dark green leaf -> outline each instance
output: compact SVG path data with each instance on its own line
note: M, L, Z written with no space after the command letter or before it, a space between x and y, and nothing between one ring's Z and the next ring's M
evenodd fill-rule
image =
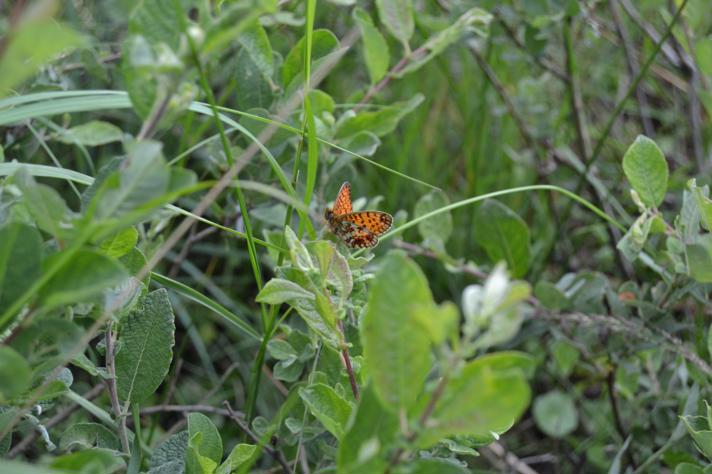
M70 263L65 265L45 284L40 293L43 303L47 307L55 307L60 305L91 301L105 291L120 283L128 276L124 267L115 260L97 252L86 250L82 250L73 255ZM56 259L62 258L63 254L61 252L51 256L45 260L45 268L51 266Z
M282 80L285 88L289 86L293 79L299 75L303 70L304 66L304 43L305 39L303 36L294 46L285 58L282 68ZM312 61L327 55L335 50L339 47L339 42L337 38L331 31L324 29L314 29L312 36L312 50L311 55Z
M34 228L16 221L0 227L0 308L8 308L24 293L28 290L35 281L41 275L42 252L41 248L42 242L39 232Z
M120 399L140 403L154 392L166 376L172 360L175 328L173 312L165 289L160 289L146 295L122 323L119 334L119 348L116 358L117 389Z
M31 380L31 370L29 365L23 357L10 347L6 346L0 346L0 402L7 402L22 394L29 388Z
M484 248L493 264L504 260L513 277L517 278L523 276L528 270L531 258L530 235L528 227L520 217L506 206L495 200L487 200L477 211L475 218L476 226L475 240Z
M96 423L84 422L72 425L62 433L59 445L60 449L67 451L72 451L76 449L86 449L95 447L113 450L120 451L121 447L120 443L116 435L110 430L103 425Z

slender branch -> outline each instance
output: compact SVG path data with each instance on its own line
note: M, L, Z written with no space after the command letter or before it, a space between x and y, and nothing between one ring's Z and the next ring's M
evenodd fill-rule
M627 14L636 25L655 43L661 43L662 53L671 64L678 68L685 62L685 59L680 57L673 47L666 43L666 38L661 40L660 35L653 25L645 21L630 0L619 0Z
M549 72L560 80L564 82L568 81L567 74L562 69L551 60L541 56L529 54L529 55L539 67ZM528 53L525 45L521 41L517 35L516 31L507 22L502 16L499 8L494 8L493 13L499 21L510 40L521 50Z
M107 326L105 337L106 367L109 377L106 381L108 388L112 407L118 428L118 435L124 452L128 454L130 450L126 428L126 414L122 411L118 397L116 382L115 360L114 356L113 321L110 321Z
M150 407L141 408L140 411L141 415L146 415L165 412L179 412L183 413L194 412L201 412L221 415L222 416L230 416L230 412L225 409L214 407L210 405L198 404L193 405L158 405ZM240 416L244 416L241 413Z
M485 448L491 452L503 461L510 468L521 474L537 474L539 473L524 462L514 454L510 452L499 442L495 441Z
M223 402L229 417L240 427L240 429L258 445L262 443L261 438L251 431L245 419L243 414L235 412L227 401ZM285 474L289 474L290 472L289 464L281 451L274 446L272 446L265 444L263 447L280 465Z
M344 341L342 348L342 359L349 377L352 392L356 401L360 400L360 395L358 385L355 376L353 368L351 362L349 352L348 345L343 325L343 321L339 320L338 323L339 329L342 334Z
M364 96L354 108L353 111L357 112L365 106L374 96L388 85L392 79L396 77L408 64L426 53L425 47L420 47L404 57L388 72L384 78L375 85L370 88Z
M638 86L655 60L663 45L671 35L674 26L684 10L689 0L684 0L668 25L666 30L663 36L655 46L652 52L634 80L632 81L623 97L617 104L605 125L602 133L590 157L584 163L584 168L580 175L574 194L580 194L583 185L591 168L600 157L604 145L612 130L614 124L621 113L626 103ZM566 209L564 215L564 221L572 208L570 204Z
M639 72L639 66L632 43L620 14L618 0L609 0L609 6L611 11L611 15L622 44L629 76L633 79ZM648 113L649 107L646 94L641 85L638 85L635 90L641 124L646 136L652 137L654 133L653 125Z

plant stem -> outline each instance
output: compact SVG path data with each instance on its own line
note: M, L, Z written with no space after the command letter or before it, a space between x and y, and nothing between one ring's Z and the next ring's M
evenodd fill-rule
M118 396L116 382L115 360L114 353L114 341L112 332L113 326L113 321L110 321L107 326L105 337L105 349L106 353L105 362L106 367L109 377L106 382L108 386L112 408L115 415L119 438L124 452L128 454L130 453L128 438L126 430L126 415L122 412Z
M343 321L339 320L338 323L339 329L342 334L344 341L342 348L342 356L344 364L348 374L351 387L355 399L357 402L360 398L360 394L359 389L350 359L348 344L346 341L346 337L343 325Z

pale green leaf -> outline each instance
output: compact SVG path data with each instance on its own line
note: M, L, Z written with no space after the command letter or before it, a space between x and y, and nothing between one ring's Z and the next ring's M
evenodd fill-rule
M393 252L386 257L372 284L366 311L362 319L361 329L366 369L370 375L376 391L383 403L392 410L412 407L421 391L430 368L430 344L431 336L425 326L418 324L413 324L416 320L415 308L434 305L427 279L415 262L398 252Z
M408 43L413 34L414 30L413 5L411 0L376 0L376 4L381 22L388 29L391 34L403 44L405 50L409 53L410 49Z
M553 390L536 398L534 402L532 411L538 427L546 434L554 438L561 438L572 432L578 424L578 416L574 402L570 395L557 390Z
M700 283L712 283L712 234L704 234L698 236L694 242L685 246L685 251L687 262L689 276Z
M256 297L256 302L271 304L280 304L298 299L315 300L315 294L306 290L294 282L280 278L274 278L268 281Z
M351 137L361 132L368 131L379 137L390 134L397 126L401 120L423 102L424 98L423 94L415 94L412 98L407 101L397 102L374 111L366 111L353 115L348 115L338 122L335 134L335 138L340 139Z
M388 70L390 59L389 51L387 42L380 32L375 26L369 14L361 8L357 7L352 14L359 27L364 44L363 48L365 61L372 84L376 83L383 78Z
M418 229L425 242L435 243L439 242L438 246L442 247L451 235L453 228L452 217L449 212L444 212L422 221L418 223ZM416 218L451 204L446 194L440 190L435 190L421 197L415 205L414 214Z
M653 140L640 134L626 152L623 158L623 170L632 187L638 194L643 203L650 207L657 207L662 203L667 189L669 172L667 163L662 152Z
M130 250L134 248L138 240L138 231L133 227L128 227L103 240L99 245L99 249L108 256L116 258L121 257L128 253Z
M492 432L500 433L509 428L524 411L528 405L530 397L530 391L525 379L523 371L516 366L505 367L486 356L470 362L449 380L442 395L435 405L428 427L417 441L419 446L428 447L436 443L439 439L455 435L487 436Z
M120 141L123 139L123 133L121 129L110 123L102 121L91 121L68 129L56 134L53 138L69 145L76 144L87 146L98 146L113 142Z
M351 405L328 385L317 383L304 388L299 389L299 394L307 407L310 411L322 424L326 429L338 439L342 437L352 409Z

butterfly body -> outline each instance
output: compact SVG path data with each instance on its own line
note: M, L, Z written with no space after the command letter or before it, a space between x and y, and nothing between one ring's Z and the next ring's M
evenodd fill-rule
M332 208L326 208L325 213L325 218L331 232L340 238L351 248L367 248L376 246L378 242L378 237L388 231L392 225L392 215L379 211L361 211L353 212L351 201L351 192L349 183L345 182L341 187Z

